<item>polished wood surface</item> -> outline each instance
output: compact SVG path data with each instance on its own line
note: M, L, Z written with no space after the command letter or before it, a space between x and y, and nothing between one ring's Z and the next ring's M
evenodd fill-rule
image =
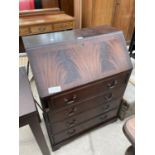
M110 102L107 104L103 104L101 100L100 102L100 106L95 106L92 102L94 102L90 100L90 103L95 107L90 107L90 109L88 109L89 107L89 105L86 105L87 109L82 109L84 110L79 112L81 113L73 114L76 109L83 107L84 104L83 104L80 106L74 107L70 109L67 110L67 113L66 111L62 111L58 113L49 113L49 118L51 123L52 123L51 127L53 132L53 134L57 134L62 131L76 126L81 124L82 123L99 115L109 111L112 110L117 109L117 108L120 104L120 100ZM70 116L68 117L65 115L70 114ZM63 113L62 114L62 115L59 114ZM62 117L65 116L64 118ZM96 101L97 103L97 100Z
M55 111L60 109L62 107L67 107L70 105L66 104L69 102L64 102L64 98L68 99L72 99L75 94L76 96L76 97L71 105L75 105L81 103L79 102L84 102L90 98L93 100L92 98L99 98L96 100L99 100L101 98L99 97L101 94L102 102L103 103L107 101L106 96L109 97L110 95L110 99L107 100L110 101L115 98L120 97L120 95L122 91L122 86L123 88L126 84L127 74L126 72L119 75L115 76L96 82L89 85L78 88L75 90L71 90L59 95L57 95L54 97L50 98L49 103L49 107L51 107L51 109ZM112 92L111 91L111 85L113 88L113 94L111 97ZM95 105L99 103L94 103ZM117 84L114 82L117 81ZM95 93L98 92L98 94ZM92 88L93 86L93 90ZM116 92L117 91L119 92ZM90 108L90 105L89 106Z
M26 36L37 34L47 33L51 32L60 31L66 30L73 29L75 24L74 23L74 18L68 15L64 14L64 12L59 10L58 8L54 8L50 9L42 9L27 11L22 11L20 12L19 21L19 34L20 38L19 47L19 52L25 52L25 47L23 43L23 41L21 37Z
M30 44L26 51L27 51L28 56L41 101L42 106L44 110L44 118L53 151L57 150L58 148L74 139L82 134L87 132L99 126L110 123L116 120L122 98L132 70L132 66L126 47L125 41L122 32L117 30L114 28L106 26L101 26L101 27L82 29L52 34L56 38L52 40L50 35L46 39L47 43L40 40ZM32 40L39 38L35 36ZM59 39L55 39L59 36Z
M114 16L116 0L94 0L96 1L92 0L83 0L82 13L83 28L84 27L96 26L103 25L112 25L113 17L114 19L113 15Z
M115 8L115 2L116 4L115 0L95 0L95 1L93 0L92 5L93 5L93 9L94 9L92 13L92 25L95 26L106 24L111 25L112 22L114 17L112 16L114 16Z
M84 38L98 35L110 33L108 32L115 32L119 30L117 29L112 27L106 26L97 26L99 27L86 28L80 29L76 29L69 31L56 32L44 34L34 35L28 36L24 36L23 39L24 44L26 49L32 48L45 45L52 44L59 42L63 42L77 40L77 38L85 37Z
M74 27L74 18L68 15L56 8L52 8L54 9L42 9L38 10L26 11L20 12L19 21L19 35L22 36L37 34L50 32L57 31L65 30L69 29L73 29Z
M74 0L74 10L75 24L75 28L81 28L82 26L82 0Z
M41 15L28 17L24 17L19 19L19 26L30 26L34 25L43 24L55 23L67 21L72 21L73 19L74 18L65 14L57 14L55 15Z
M48 8L59 7L59 5L58 0L41 0L42 4L43 9L44 8Z
M23 67L22 66L19 70L19 116L21 117L31 113L36 112L36 108L34 103L31 91L29 84L29 82L27 78L26 71L27 70Z
M55 144L56 142L56 144L62 142L62 141L74 136L77 134L89 129L90 129L90 128L105 122L110 119L118 116L117 115L118 110L116 109L114 110L109 112L94 118L89 120L88 121L83 123L78 126L75 127L71 129L65 130L65 131L60 133L53 136L53 140Z
M126 41L129 42L130 42L135 23L135 15L134 11L135 7L135 0L82 0L82 27L89 27L103 25L107 24L118 28L122 30L123 30L125 37Z
M90 38L78 39L71 42L53 44L28 50L27 51L34 75L38 87L39 95L42 97L46 97L52 94L48 90L54 87L60 87L60 92L94 81L110 76L114 74L122 72L132 67L131 63L129 59L128 54L126 47L125 42L123 42L123 37L122 32L114 33L92 37Z
M56 7L56 8L42 9L38 9L28 10L24 10L19 12L19 17L31 16L44 15L52 14L65 13L62 11L60 11L60 9Z
M60 2L60 6L61 10L65 12L67 14L71 16L74 16L74 0L59 0Z
M134 28L134 18L135 14L134 16L135 9L134 11L135 7L135 0L117 0L116 10L115 13L115 17L113 22L113 26L116 27L117 27L123 30L124 34L125 37L127 41L131 40L131 38Z
M93 5L93 1L91 0L82 0L82 26L83 28L87 27L91 27L92 25L92 15Z

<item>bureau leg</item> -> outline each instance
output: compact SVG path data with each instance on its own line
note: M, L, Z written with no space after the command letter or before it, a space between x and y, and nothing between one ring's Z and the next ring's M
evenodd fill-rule
M45 140L45 138L41 129L40 125L38 121L38 117L36 113L36 116L32 118L30 123L29 124L31 129L38 144L43 155L50 155L50 152L48 148L47 144Z

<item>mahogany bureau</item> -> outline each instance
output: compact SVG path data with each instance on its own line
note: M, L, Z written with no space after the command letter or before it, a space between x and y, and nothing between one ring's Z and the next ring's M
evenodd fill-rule
M85 29L83 30L77 30L81 36L73 35L73 32L78 32L76 31L68 31L68 37L62 41L53 43L51 43L33 48L27 49L28 56L41 101L44 110L43 114L53 150L56 150L62 146L80 135L89 131L101 125L105 125L109 123L117 120L117 116L121 101L128 82L129 77L132 70L132 65L127 51L124 37L122 32L115 29L103 26L103 27ZM69 39L71 34L75 37ZM66 32L62 32L62 34Z

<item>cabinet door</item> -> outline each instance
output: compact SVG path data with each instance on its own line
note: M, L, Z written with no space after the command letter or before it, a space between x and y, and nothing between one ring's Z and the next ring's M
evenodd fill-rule
M126 41L129 41L131 39L133 28L134 30L134 13L135 0L117 0L115 13L114 17L113 26L118 28L122 30L123 30L125 38L126 38Z
M59 7L58 2L58 0L41 0L42 2L43 9L44 8L50 8Z
M92 26L105 25L111 25L113 20L113 16L115 11L115 5L116 0L93 0L92 3L93 8L92 13Z
M74 14L74 0L59 0L61 9L63 11L67 14L73 16Z
M92 7L93 9L92 4L92 0L82 0L82 27L90 27L92 23L92 10L93 12Z
M85 27L95 26L104 25L111 25L113 20L113 16L115 11L115 8L116 0L82 0L82 26Z

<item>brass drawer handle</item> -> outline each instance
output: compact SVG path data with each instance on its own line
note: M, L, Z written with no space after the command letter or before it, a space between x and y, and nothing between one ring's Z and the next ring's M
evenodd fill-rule
M76 123L76 119L72 119L71 121L67 121L67 124L65 124L69 127L73 127Z
M105 100L107 101L111 101L113 96L112 97L112 93L109 94L105 96L104 97Z
M115 87L117 85L118 81L117 80L113 80L113 81L107 84L107 86L111 89Z
M78 97L75 95L74 94L71 100L70 100L66 98L64 98L64 102L65 101L67 105L73 104L75 101L75 99Z
M73 116L77 110L77 108L76 107L72 107L70 111L65 113L65 115L67 115L69 117Z
M68 136L69 135L73 135L76 131L75 129L71 129L67 131Z

